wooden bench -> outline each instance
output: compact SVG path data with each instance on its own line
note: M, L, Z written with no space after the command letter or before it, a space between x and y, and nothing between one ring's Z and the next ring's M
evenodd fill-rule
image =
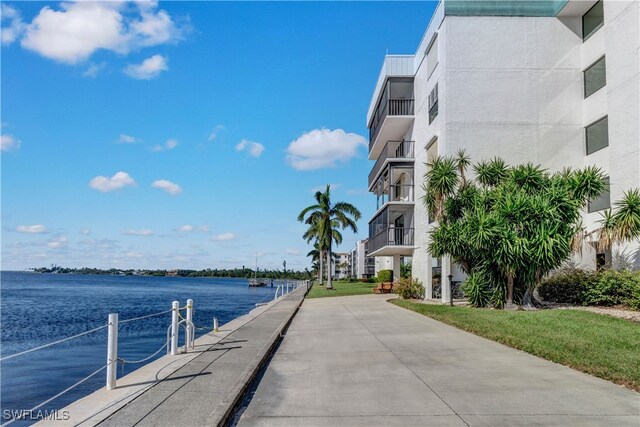
M393 283L391 282L386 282L382 283L378 283L378 285L374 288L373 289L373 293L376 294L387 294L392 292L393 290Z

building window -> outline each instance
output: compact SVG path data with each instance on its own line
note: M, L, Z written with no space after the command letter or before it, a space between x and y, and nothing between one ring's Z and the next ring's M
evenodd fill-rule
M603 6L603 2L604 1L600 0L588 11L582 16L582 26L583 40L586 40L600 28L602 27L604 22Z
M432 42L429 46L426 54L427 70L427 77L429 78L435 69L438 63L438 39L437 34Z
M587 155L591 154L608 146L608 117L606 116L591 124L586 127L586 151Z
M438 113L438 84L436 83L430 94L428 98L429 112L429 124L431 124L433 120L437 117Z
M605 190L600 196L593 200L588 202L588 212L590 213L610 208L610 178L606 177L604 180L605 186Z
M605 57L603 56L583 72L584 80L584 97L586 98L605 86L606 82L606 74Z

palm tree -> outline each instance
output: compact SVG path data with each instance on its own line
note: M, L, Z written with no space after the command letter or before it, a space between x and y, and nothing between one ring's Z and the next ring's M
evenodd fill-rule
M332 289L331 264L332 243L340 244L342 241L342 236L338 229L350 228L355 233L357 233L357 228L356 221L360 219L361 215L360 211L351 204L344 202L331 203L330 190L330 186L327 184L325 192L317 191L314 196L316 203L302 210L298 217L298 221L308 224L309 228L303 236L308 242L314 238L318 243L318 247L321 254L324 253L327 259L328 270L327 279L327 289ZM319 267L322 271L322 262Z
M317 257L319 265L318 272L318 281L321 286L323 282L323 262L328 244L325 237L324 230L324 225L318 217L308 218L306 222L310 226L303 235L303 237L306 241L308 243L314 240L314 247L317 252ZM304 219L299 216L298 220L302 222ZM318 197L319 192L315 193ZM312 250L309 254L313 255ZM320 201L322 201L322 197L320 197Z
M314 244L314 249L313 249L307 253L306 257L311 257L313 266L314 265L318 265L318 278L319 282L321 281L319 267L319 263L324 255L324 253L321 254L320 250L319 249L319 242L316 241ZM332 251L331 256L332 260L335 260L336 256L337 255L333 252Z

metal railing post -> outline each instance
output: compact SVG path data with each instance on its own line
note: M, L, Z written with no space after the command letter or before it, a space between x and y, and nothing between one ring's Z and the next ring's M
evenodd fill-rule
M186 319L187 319L186 326L186 331L185 344L185 348L189 347L193 348L194 346L193 344L195 332L192 327L193 309L193 302L192 298L187 300Z
M113 390L116 386L117 371L118 337L118 313L113 313L108 315L108 334L107 357L106 386L107 390Z
M218 325L218 320L215 316L213 319L213 324L214 332L219 332Z
M179 301L172 301L172 311L171 332L171 336L170 340L171 342L170 346L171 350L171 355L178 355L178 334L179 332L178 327L179 305Z

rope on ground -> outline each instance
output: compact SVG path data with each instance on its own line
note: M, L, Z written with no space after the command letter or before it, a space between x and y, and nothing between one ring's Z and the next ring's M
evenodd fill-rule
M43 349L65 342L100 330L108 327L110 325L107 324L72 336L44 345L27 350L7 356L0 358L0 362L16 357L33 352Z
M144 319L169 313L174 309L170 309L168 310L152 314L142 316L135 318L122 320L118 322L121 324L130 322Z
M76 387L83 383L90 378L96 375L108 367L111 364L116 362L114 361L103 366L86 377L80 380L74 384L52 397L34 407L27 411L22 412L25 414L30 414L45 405L53 401ZM3 427L12 423L15 421L20 420L22 416L13 419L2 425Z

